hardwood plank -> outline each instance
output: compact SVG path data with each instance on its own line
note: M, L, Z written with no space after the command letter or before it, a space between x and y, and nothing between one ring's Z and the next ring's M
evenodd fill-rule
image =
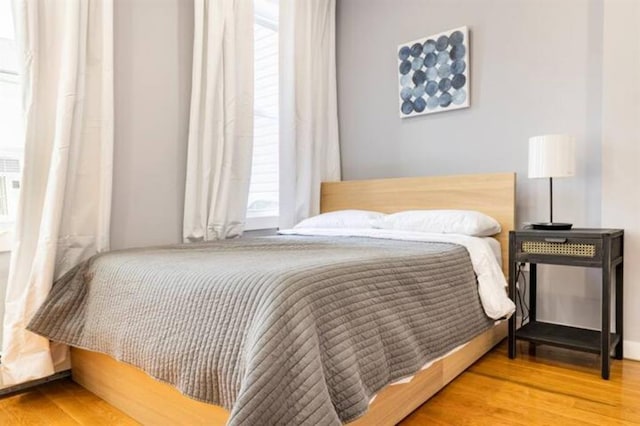
M54 403L41 392L39 388L33 391L9 397L3 399L0 414L0 424L15 425L45 425L58 426L77 425L74 419L70 417Z
M599 377L598 356L549 347L539 347L535 356L528 355L526 343L520 342L518 359L509 360L506 353L506 343L503 342L401 422L400 426L445 425L509 426L514 425L640 425L640 362L626 360L613 362L611 379L607 382ZM133 425L138 424L89 392L68 379L44 385L21 394L0 398L0 424L23 426L30 425Z
M74 383L69 379L64 379L39 386L18 394L8 396L0 399L0 425L50 425L54 426L81 425L110 425L129 426L138 424L130 418L91 393Z
M60 381L51 383L46 392L41 392L70 417L74 419L78 424L85 425L112 425L116 424L121 426L138 425L135 421L103 400L73 382L67 381Z
M401 426L415 426L424 424L489 425L505 424L522 425L542 424L583 425L640 425L640 386L640 363L627 360L613 362L611 379L607 381L600 378L598 356L551 347L538 347L535 357L527 354L528 343L519 342L519 356L514 360L508 360L505 341L460 376L438 394L402 422Z
M611 425L621 425L626 423L619 419L604 415L599 412L588 412L576 407L576 402L580 400L580 396L571 396L561 393L557 393L544 389L531 389L524 385L506 380L471 373L465 377L466 392L472 395L495 393L486 404L496 407L507 407L518 416L534 423L550 424L554 422L558 424ZM599 403L600 406L606 406L606 403ZM455 390L451 393L456 394Z

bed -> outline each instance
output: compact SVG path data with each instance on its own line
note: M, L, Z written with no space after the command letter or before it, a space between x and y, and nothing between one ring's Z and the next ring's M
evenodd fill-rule
M327 183L322 185L321 210L325 212L346 209L360 209L387 212L415 209L462 209L477 210L496 218L504 230L495 237L501 242L503 266L506 266L507 233L514 225L515 174L491 174L461 176L389 179ZM226 424L230 413L222 407L197 401L183 395L171 386L155 380L133 366L103 354L75 347L71 349L73 378L80 384L144 424ZM477 319L479 333L465 327L466 336L462 342L452 343L447 353L437 353L436 359L424 366L410 381L377 389L366 414L349 424L365 424L388 425L397 423L450 381L505 336L504 321L494 325ZM354 238L341 256L360 256L369 246L377 262L390 262L388 268L405 267L405 258L394 258L398 247L413 257L415 245L410 242L392 243L382 240L374 244ZM324 250L327 256L335 256L336 246L332 239L309 241L301 238L296 247L308 246L308 263ZM241 252L263 253L255 258L256 265L262 255L266 266L274 262L258 243L236 243ZM237 416L231 420L237 424L256 424L249 411L244 422ZM366 382L367 365L363 365L354 375ZM122 294L118 305L126 304L129 297L134 300L135 294ZM363 269L345 269L346 273L359 276L367 271ZM259 372L253 377L249 368L245 375L258 381L266 379ZM467 252L445 245L438 249L455 251L460 255ZM142 307L137 320L144 321L149 318ZM358 417L362 411L361 407L355 416L348 411L340 418ZM277 359L288 356L286 350L277 349ZM160 256L156 267L160 268L167 262ZM400 379L403 374L394 370L392 379ZM124 262L135 263L135 257L128 257ZM384 286L385 280L381 279L374 286ZM279 414L284 420L286 413L275 411L273 415ZM305 387L303 383L295 386L295 391ZM196 392L192 397L203 399ZM336 423L332 418L327 424ZM311 404L311 410L319 409ZM104 294L105 303L110 303Z

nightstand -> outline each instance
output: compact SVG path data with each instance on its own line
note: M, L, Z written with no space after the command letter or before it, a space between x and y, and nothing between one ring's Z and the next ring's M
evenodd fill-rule
M516 339L528 341L533 345L544 344L600 354L601 358L601 374L604 379L609 379L611 354L617 359L623 358L623 229L574 229L566 231L552 231L527 229L509 232L509 296L515 302L518 264L527 262L530 266L529 289L530 299L529 322L517 330L515 313L509 320L509 358L516 358ZM598 268L602 269L601 331L596 331L536 321L536 308L537 264L549 264ZM611 333L611 300L612 282L615 282L615 333ZM616 280L611 280L614 273Z

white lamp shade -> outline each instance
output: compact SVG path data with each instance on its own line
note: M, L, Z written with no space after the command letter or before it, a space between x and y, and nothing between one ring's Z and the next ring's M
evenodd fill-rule
M529 138L529 154L528 177L533 178L566 177L575 175L575 137L568 135L545 135Z

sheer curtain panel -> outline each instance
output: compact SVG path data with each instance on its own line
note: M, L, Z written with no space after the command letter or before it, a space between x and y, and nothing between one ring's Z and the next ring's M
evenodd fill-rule
M288 228L305 218L319 213L320 203L320 182L340 180L340 158L338 124L336 76L335 27L336 0L280 0L280 180L280 228Z
M3 385L15 384L51 375L58 366L65 364L66 348L49 344L48 340L30 332L25 327L48 293L53 281L77 264L95 253L108 249L111 195L113 138L113 0L14 0L14 7L20 68L23 86L23 115L25 134L25 153L21 197L19 204L6 299L1 369Z
M183 236L185 242L221 239L240 235L244 228L250 183L253 139L253 29L254 21L252 0L195 0L194 43L191 106L190 114Z

